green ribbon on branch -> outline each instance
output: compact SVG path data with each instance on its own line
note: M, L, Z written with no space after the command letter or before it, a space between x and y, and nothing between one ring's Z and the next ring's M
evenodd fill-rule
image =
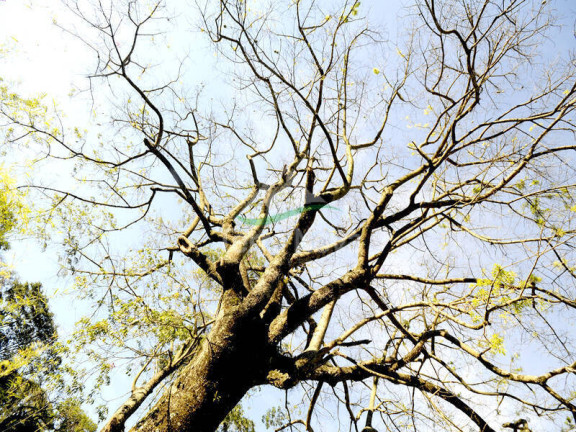
M238 216L238 219L243 223L251 225L266 225L280 221L289 218L293 216L298 215L311 210L318 210L322 208L326 208L334 210L340 210L334 207L318 203L320 204L310 204L291 210L264 218L247 218L243 215Z

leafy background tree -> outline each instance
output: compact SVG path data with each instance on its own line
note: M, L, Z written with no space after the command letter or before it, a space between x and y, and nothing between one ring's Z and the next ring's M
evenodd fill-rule
M4 253L10 248L9 239L10 234L20 229L28 216L28 208L24 205L24 195L15 188L14 181L5 167L0 167L0 430L8 432L38 432L49 431L92 432L96 430L96 424L81 410L81 400L64 394L66 390L65 377L66 369L62 363L62 347L59 343L54 317L40 283L21 283L4 260ZM38 99L25 99L10 91L0 78L0 105L4 112L26 109L33 113L42 110Z
M0 288L0 429L7 432L30 431L50 431L93 432L97 427L81 409L79 400L62 396L50 397L49 388L55 385L51 381L62 380L63 369L60 349L57 342L57 332L47 299L40 283L22 283L14 277L2 276ZM8 222L1 225L8 228L3 232L4 250L8 248L6 236L16 223L13 211L14 206L3 192L1 198L3 215L7 215ZM64 390L63 383L59 383L60 391Z

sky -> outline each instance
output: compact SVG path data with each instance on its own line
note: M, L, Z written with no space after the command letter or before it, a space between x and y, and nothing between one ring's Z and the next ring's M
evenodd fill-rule
M9 58L0 59L0 76L15 84L15 88L22 94L47 93L46 100L55 100L68 114L68 120L74 124L88 121L82 111L74 109L75 104L81 103L76 99L70 100L68 96L73 89L85 87L85 78L87 67L93 60L91 53L87 51L81 42L63 33L54 23L66 20L66 12L57 0L0 0L0 44L9 49ZM26 280L42 282L47 292L58 295L51 300L62 334L69 333L73 325L85 312L85 306L68 296L59 295L67 290L70 282L67 278L58 276L59 266L55 253L49 249L43 252L33 240L24 240L13 243L9 259L17 272ZM576 19L576 0L555 0L555 5L568 23ZM376 8L375 15L390 22L390 15L386 15L384 9ZM252 406L253 419L257 420L262 414L262 410ZM111 389L109 397L113 397L125 383L118 382L117 387ZM280 391L272 390L269 396L275 399L282 395ZM562 40L554 41L560 45L573 44L573 40Z
M90 59L89 53L83 48L81 42L65 36L54 24L65 12L59 1L31 0L2 0L0 4L0 35L2 43L10 49L10 57L7 64L3 61L2 76L17 80L21 89L31 93L44 92L55 98L64 98L73 88L73 83L83 76L86 70L86 65Z

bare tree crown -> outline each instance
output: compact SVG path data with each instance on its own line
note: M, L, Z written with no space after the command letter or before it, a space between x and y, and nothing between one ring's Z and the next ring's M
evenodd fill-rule
M193 54L166 73L161 58L166 28L185 21L161 2L70 3L69 8L92 29L89 37L82 35L99 60L90 79L96 106L106 85L117 108L110 118L112 128L98 136L80 132L74 138L15 116L11 117L48 144L45 155L76 163L76 176L85 183L73 191L37 184L37 190L53 198L47 215L71 228L63 238L78 289L95 299L101 312L80 324L77 340L98 361L119 357L135 377L130 398L112 415L104 431L122 430L127 419L146 402L155 401L134 431L151 431L171 423L175 430L214 431L250 388L267 385L289 390L306 407L300 417L277 417L273 427L322 430L318 405L342 404L340 423L361 431L365 412L370 412L366 430L466 430L467 425L489 432L495 412L504 422L521 410L523 417L558 422L568 415L574 418L574 341L568 325L575 309L574 230L574 111L576 99L573 59L568 53L547 53L552 14L546 2L523 0L420 0L400 14L396 41L366 11L377 6L358 2L222 0L196 4L196 27L175 27L218 61L203 90L193 68L204 60ZM523 356L536 352L548 369L522 370ZM126 239L124 249L113 238ZM234 365L238 373L222 372ZM88 195L97 186L98 198Z

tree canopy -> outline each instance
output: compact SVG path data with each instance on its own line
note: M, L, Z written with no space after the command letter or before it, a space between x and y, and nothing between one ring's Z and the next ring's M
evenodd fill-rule
M4 432L46 432L50 431L83 432L95 432L96 426L82 410L81 399L62 394L65 388L64 379L65 369L62 364L62 352L49 302L40 283L21 283L5 260L4 255L10 246L9 236L22 228L27 212L23 194L16 189L14 180L8 170L0 165L0 429ZM0 107L4 113L21 111L24 106L31 108L39 104L33 100L21 98L16 94L9 91L7 85L1 84L0 89Z
M61 357L62 353L57 342L57 331L49 305L40 283L21 283L9 270L2 261L2 273L0 277L0 430L7 432L46 432L56 430L70 432L95 432L96 426L80 408L80 399L61 395L64 385L62 381L63 370ZM0 224L3 228L3 248L7 249L9 245L6 237L16 225L15 212L21 204L7 198L8 189L0 191L0 214L7 219L1 219ZM60 391L50 389L51 385Z
M60 176L31 176L28 186L39 211L38 231L44 240L60 243L62 268L75 277L74 289L95 308L79 324L69 346L97 366L95 394L121 373L134 380L125 400L109 412L103 431L178 431L253 430L239 402L256 389L276 388L286 392L263 418L267 428L279 430L497 431L508 425L573 428L576 412L574 313L576 306L574 112L576 105L575 59L553 8L560 3L525 0L417 0L400 12L391 30L378 21L377 2L304 0L278 1L225 0L188 3L113 1L69 1L76 27L59 22L94 51L95 66L88 79L93 124L88 129L68 127L62 113L31 103L0 111L7 125L6 141L16 149L33 142L35 173L57 168Z

